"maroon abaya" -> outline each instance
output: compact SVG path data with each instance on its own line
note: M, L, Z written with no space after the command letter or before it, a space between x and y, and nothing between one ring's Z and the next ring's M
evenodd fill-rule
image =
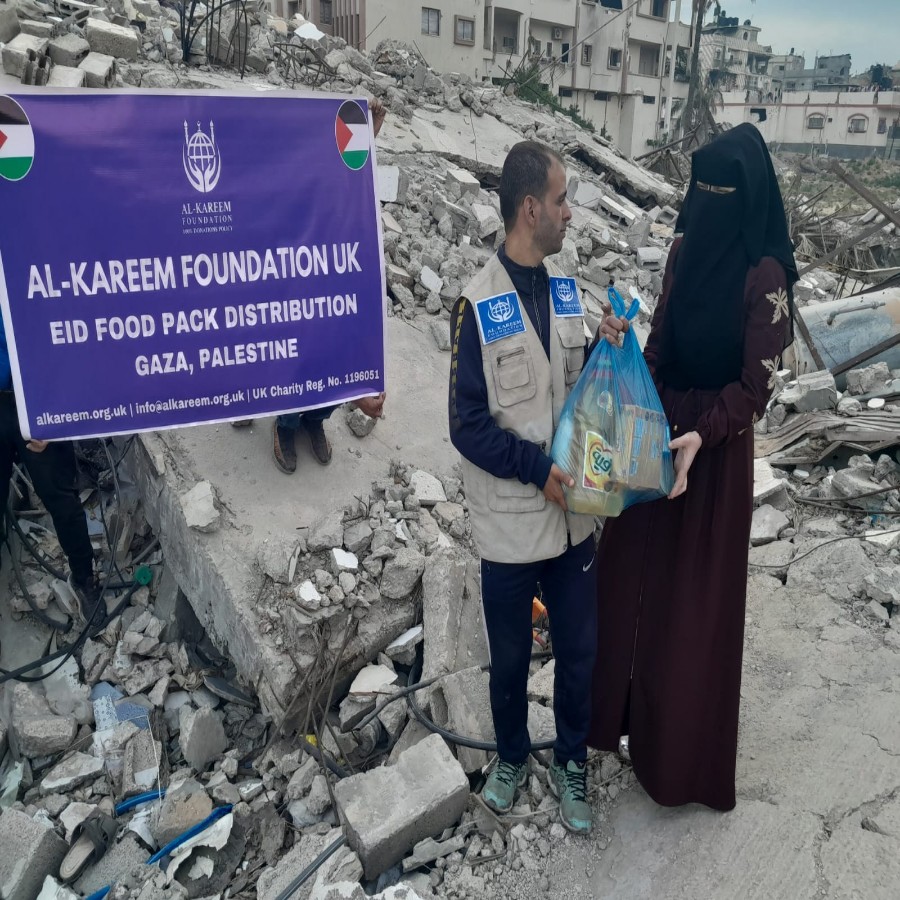
M633 507L605 524L598 555L599 648L593 686L593 717L588 744L602 750L616 750L621 735L627 735L636 778L656 802L669 806L698 802L723 811L735 806L735 773L753 479L753 425L765 411L789 328L788 282L783 265L768 255L748 271L744 290L743 351L741 378L716 391L677 390L661 382L655 363L665 354L663 325L678 249L677 242L670 256L661 297L645 352L675 438L696 429L704 441L689 473L687 492L674 501L662 500Z

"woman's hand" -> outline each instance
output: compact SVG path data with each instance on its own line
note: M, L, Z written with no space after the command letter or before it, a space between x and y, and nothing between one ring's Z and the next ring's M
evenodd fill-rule
M599 328L597 336L598 340L605 338L613 346L621 347L624 340L624 336L630 329L630 323L627 318L610 315L603 319Z
M702 445L702 439L698 432L692 431L670 442L669 449L676 453L674 465L676 478L674 488L667 498L673 500L685 493L688 483L688 473Z

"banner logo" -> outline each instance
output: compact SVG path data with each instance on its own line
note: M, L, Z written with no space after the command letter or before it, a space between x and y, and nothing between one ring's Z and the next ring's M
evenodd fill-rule
M488 315L491 321L498 324L502 324L512 318L515 312L514 308L508 296L504 296L499 298L495 303L488 302Z
M27 175L32 167L35 150L33 131L27 115L19 104L10 97L0 96L0 178L10 181L19 181Z
M550 277L550 292L556 317L579 317L583 315L583 311L574 279L561 277Z
M365 112L356 101L345 101L338 110L335 123L335 136L338 150L345 165L354 172L363 168L368 160L370 149L370 132L368 120Z
M200 122L197 123L197 132L189 136L187 120L184 124L185 145L183 149L183 164L185 173L192 187L200 193L210 193L218 183L221 173L221 154L215 142L214 123L210 121L209 137L202 130Z

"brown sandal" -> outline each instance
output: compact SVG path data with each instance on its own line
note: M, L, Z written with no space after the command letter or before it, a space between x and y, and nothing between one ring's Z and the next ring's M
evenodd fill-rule
M65 884L70 883L77 879L91 863L98 861L107 852L115 837L118 827L114 815L114 807L110 798L105 798L73 831L71 846L60 866L59 880Z

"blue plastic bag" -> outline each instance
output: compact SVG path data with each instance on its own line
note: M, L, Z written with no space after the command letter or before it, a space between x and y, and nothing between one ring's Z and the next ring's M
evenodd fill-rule
M595 348L565 404L551 450L553 461L575 479L575 487L565 489L568 508L573 512L614 518L631 505L666 497L675 485L669 427L659 396L640 349L633 328L624 337L623 347L617 347L602 339ZM626 313L625 302L614 286L607 291L615 315L633 320L640 306L636 299Z

